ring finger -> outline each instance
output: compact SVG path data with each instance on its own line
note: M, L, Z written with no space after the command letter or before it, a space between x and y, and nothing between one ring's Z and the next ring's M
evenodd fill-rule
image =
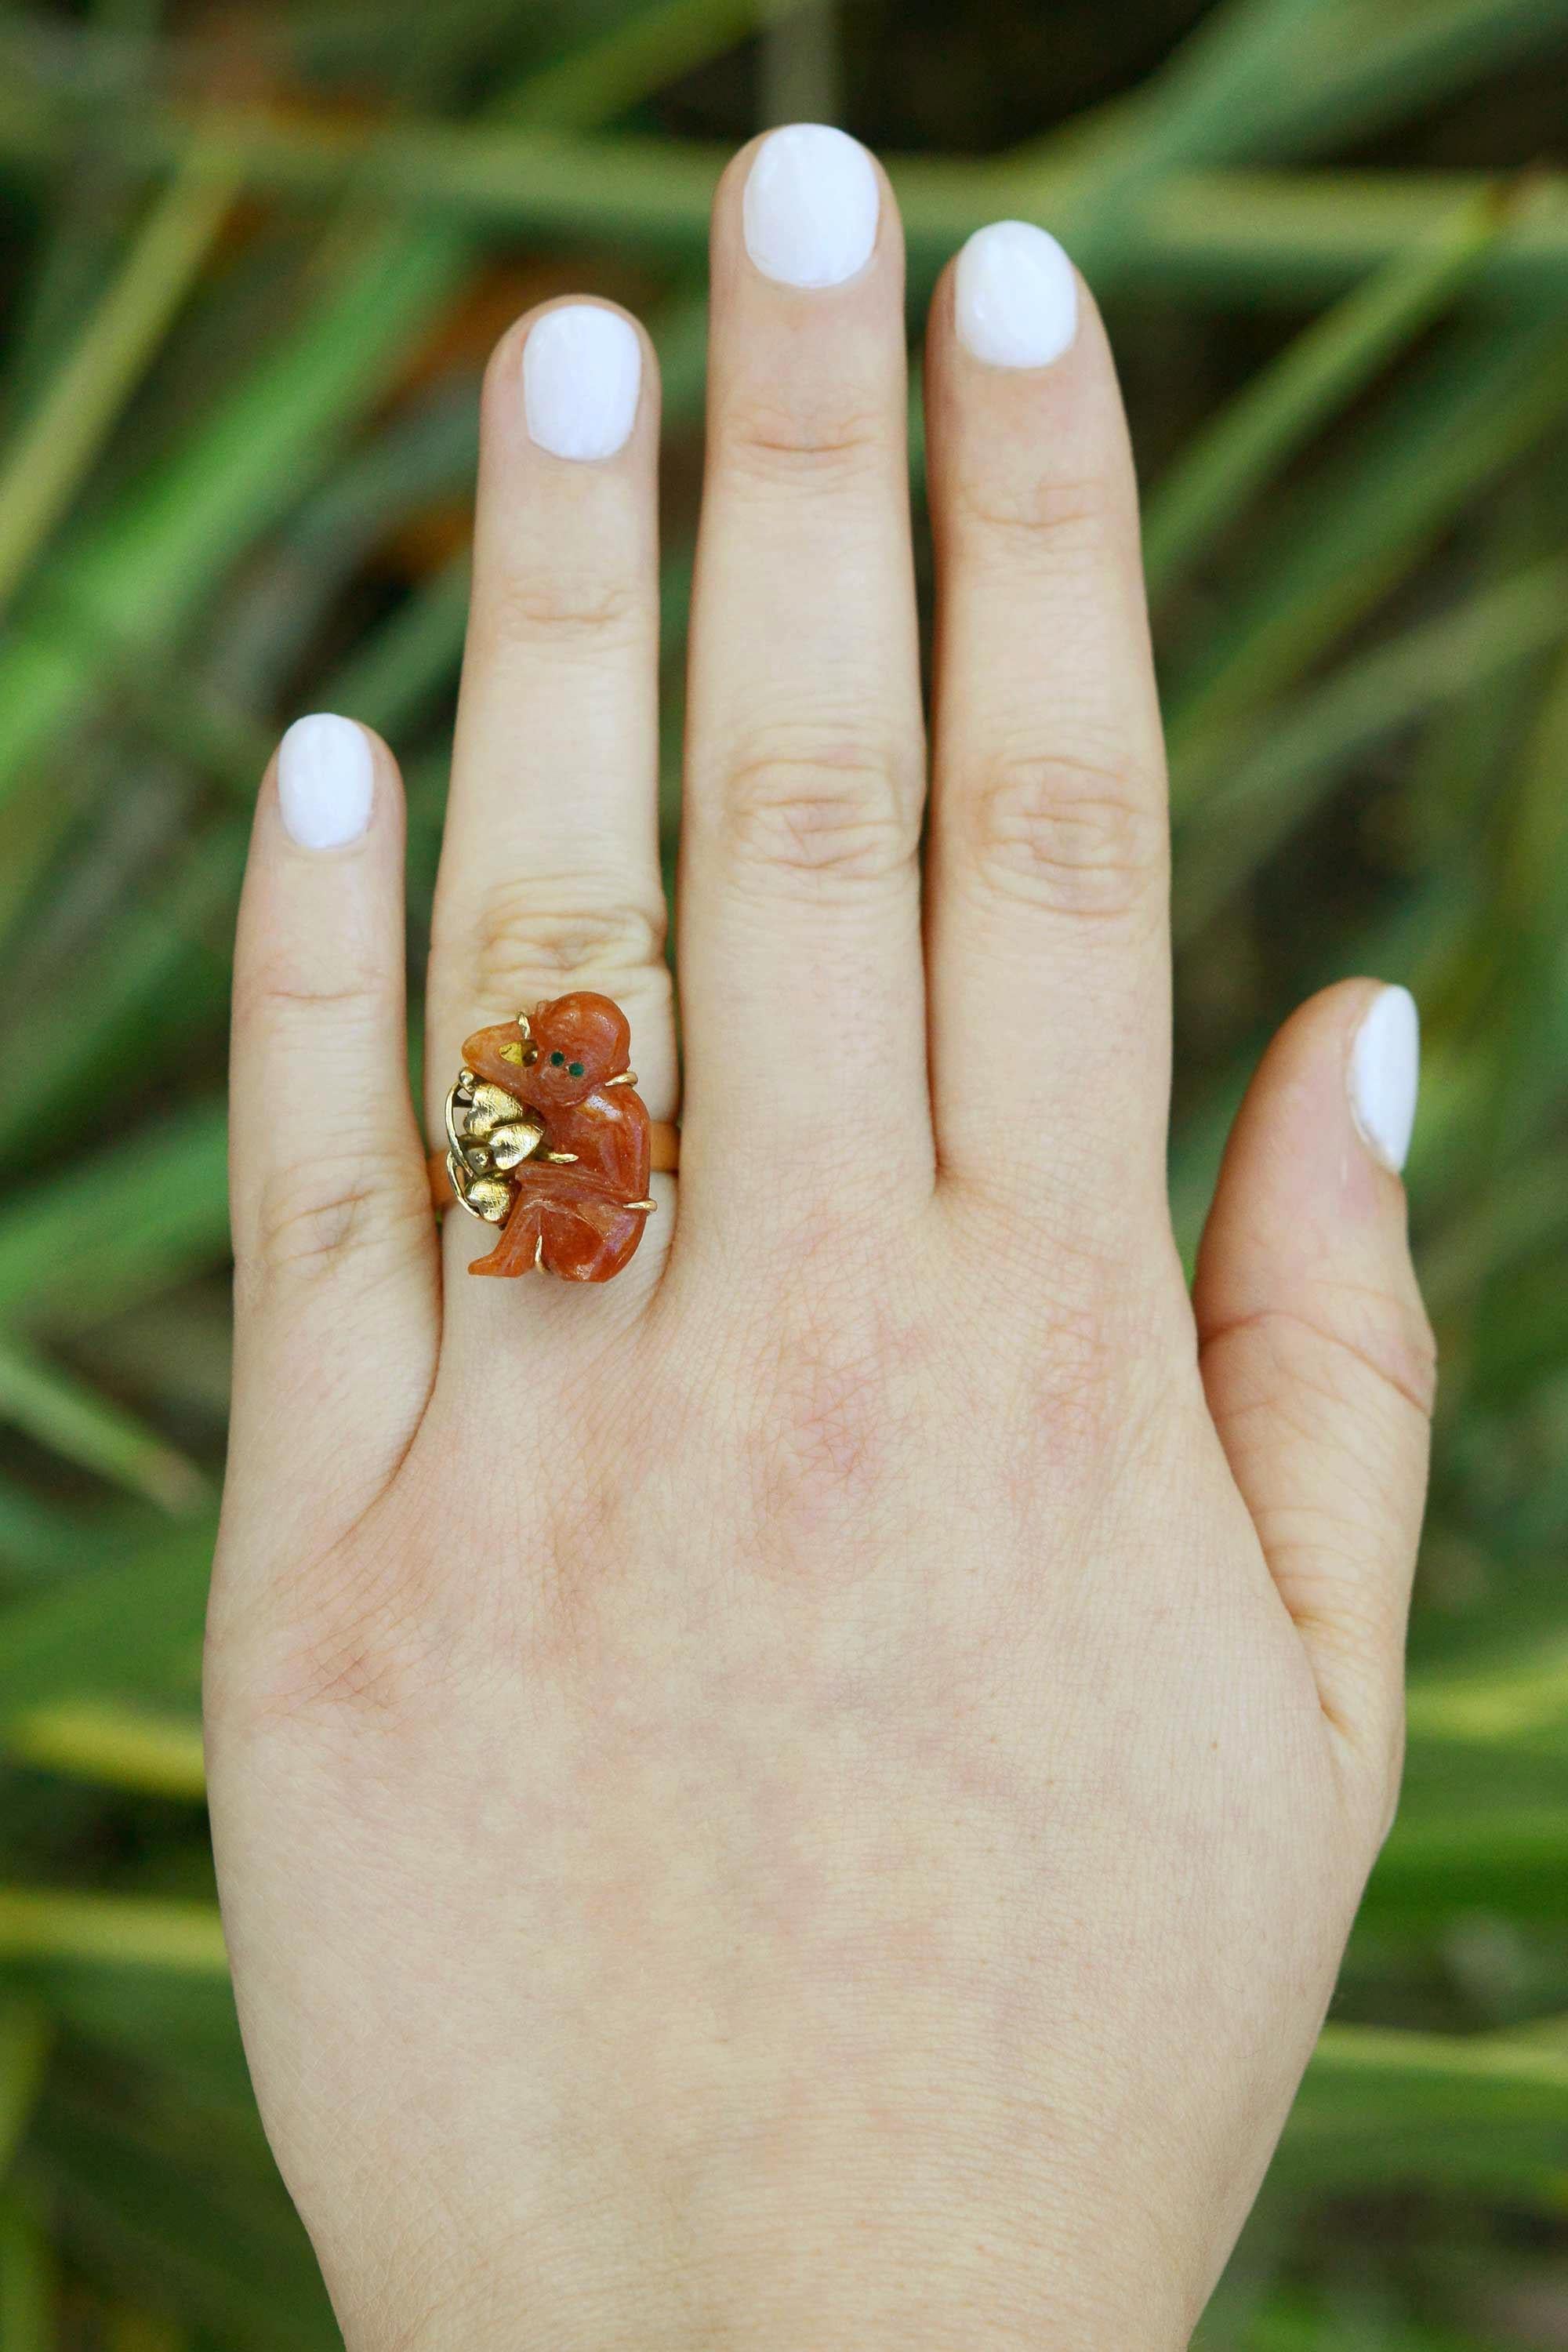
M665 908L658 856L657 376L647 336L626 315L604 303L556 303L522 319L498 345L484 384L472 601L434 926L426 1050L426 1115L434 1135L465 1035L542 998L583 987L615 996L630 1018L640 1091L657 1119L674 1116L676 1078L671 991L663 955ZM449 1311L508 1321L514 1286L449 1281ZM447 1269L453 1275L494 1241L465 1218L452 1217ZM638 1258L646 1273L668 1231L668 1199Z

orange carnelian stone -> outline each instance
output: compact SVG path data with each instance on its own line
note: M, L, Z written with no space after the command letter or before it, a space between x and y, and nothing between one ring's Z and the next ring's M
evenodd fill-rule
M473 1275L511 1276L542 1267L569 1280L603 1283L622 1270L638 1246L648 1211L638 1205L648 1194L651 1121L646 1107L631 1085L606 1085L628 1069L630 1034L626 1018L612 999L581 991L539 1005L526 1022L509 1021L474 1033L463 1045L463 1062L479 1078L498 1086L540 1115L545 1132L535 1156L513 1171L516 1197L496 1247L468 1268ZM543 1155L552 1151L574 1154L574 1164L549 1164Z

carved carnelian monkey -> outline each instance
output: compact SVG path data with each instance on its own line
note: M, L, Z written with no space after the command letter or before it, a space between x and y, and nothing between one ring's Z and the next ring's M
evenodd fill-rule
M512 1276L539 1268L574 1281L603 1282L616 1275L635 1254L655 1202L648 1198L652 1125L629 1066L630 1029L625 1015L612 999L578 991L472 1034L463 1046L464 1070L449 1101L447 1172L463 1205L504 1227L494 1249L468 1268L474 1275Z

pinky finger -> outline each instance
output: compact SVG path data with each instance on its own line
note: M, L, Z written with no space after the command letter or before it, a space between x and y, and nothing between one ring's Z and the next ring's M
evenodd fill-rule
M1247 1096L1231 1139L1200 1257L1194 1296L1209 1409L1279 1593L1300 1634L1328 1720L1367 1761L1384 1793L1402 1743L1403 1635L1426 1489L1435 1354L1408 1249L1401 1169L1415 1102L1418 1045L1415 1007L1405 991L1355 981L1325 992L1300 1009L1275 1039Z
M317 1546L360 1514L384 1485L412 1438L433 1378L438 1324L438 1261L426 1168L407 1083L403 902L404 816L399 774L384 744L353 721L324 714L300 719L287 733L260 793L241 907L236 961L231 1085L230 1181L236 1271L235 1438L229 1486L262 1486L271 1525L297 1506L308 1514Z

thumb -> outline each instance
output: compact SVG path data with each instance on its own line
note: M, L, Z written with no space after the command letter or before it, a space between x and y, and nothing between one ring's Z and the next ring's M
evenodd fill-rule
M1357 980L1322 992L1300 1009L1276 1037L1247 1095L1233 1130L1200 1254L1194 1297L1208 1407L1282 1599L1301 1636L1329 1722L1375 1770L1395 1767L1401 1745L1404 1629L1426 1488L1436 1354L1408 1251L1403 1168L1415 1106L1419 1050L1416 1008L1405 990Z

